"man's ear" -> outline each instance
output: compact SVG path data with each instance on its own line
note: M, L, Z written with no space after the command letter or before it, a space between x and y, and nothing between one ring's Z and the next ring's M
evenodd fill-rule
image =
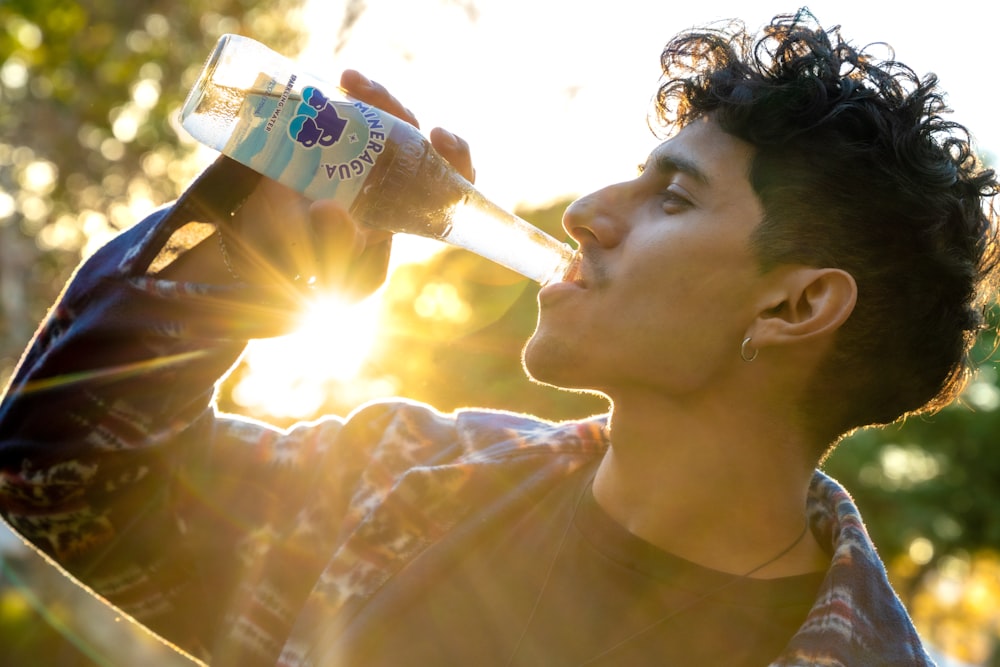
M765 303L747 335L752 335L756 347L802 342L812 337L833 333L848 319L854 308L857 298L857 285L852 275L843 270L834 268L788 267L780 272L765 299Z

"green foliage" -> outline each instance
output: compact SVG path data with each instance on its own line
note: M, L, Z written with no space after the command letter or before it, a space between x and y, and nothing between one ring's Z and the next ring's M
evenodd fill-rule
M996 340L995 329L981 339L972 356L985 362L958 402L937 413L914 417L889 427L859 431L841 444L824 465L827 471L848 486L865 515L868 527L887 560L906 554L915 539L927 540L934 546L932 559L917 564L929 566L944 556L1000 548L1000 485L1000 453L997 449L997 437L1000 432L1000 385L995 358ZM995 328L999 309L993 308L991 319Z
M4 383L21 348L77 262L116 232L131 225L157 205L173 198L201 166L191 158L194 144L183 142L174 116L216 38L223 32L244 32L294 51L302 37L293 12L300 0L258 3L247 0L124 3L111 0L4 0L0 7L0 286L0 381Z

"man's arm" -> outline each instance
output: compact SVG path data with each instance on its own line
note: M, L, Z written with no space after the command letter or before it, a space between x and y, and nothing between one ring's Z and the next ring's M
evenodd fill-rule
M286 332L314 274L322 283L360 297L383 280L389 242L387 235L358 228L340 206L331 202L310 203L270 181L264 181L222 158L177 202L117 237L82 265L34 338L0 404L0 512L17 531L102 596L191 653L206 656L237 607L256 595L263 562L281 560L296 577L275 587L292 598L306 594L311 571L320 569L344 499L335 481L348 473L330 464L328 452L342 427L336 419L284 434L256 422L216 416L212 399L216 382L235 363L247 339ZM467 145L438 132L439 150L468 165ZM303 535L298 529L306 502L310 521L322 516L327 535ZM379 86L360 84L367 101L391 106L394 102ZM217 235L220 229L229 255L228 265Z
M179 282L148 274L145 266L191 218L187 203L198 199L230 164L216 164L175 206L157 213L111 242L81 266L37 333L0 404L0 510L14 529L95 591L188 651L200 653L211 637L235 582L211 575L213 566L237 572L236 543L243 537L236 531L214 531L213 539L196 541L210 515L193 503L188 492L197 480L203 492L219 490L212 504L223 513L225 479L208 480L211 469L198 458L198 448L210 451L213 443L278 440L282 435L258 424L235 431L230 420L217 420L211 406L215 382L234 364L249 335L264 335L279 328L291 305L267 291L227 284L214 285ZM260 525L261 519L246 511L241 518L244 532ZM231 173L227 185L239 187Z

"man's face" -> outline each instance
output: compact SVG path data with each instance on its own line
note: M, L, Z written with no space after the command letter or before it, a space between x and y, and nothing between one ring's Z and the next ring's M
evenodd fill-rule
M763 282L747 239L762 218L762 208L747 179L752 147L722 131L713 120L706 118L694 122L653 151L637 178L604 188L573 203L565 213L563 226L580 243L583 255L582 276L578 281L550 285L539 291L539 323L525 350L525 367L535 379L559 386L603 391L614 398L633 392L687 393L711 387L711 383L739 362L739 346L756 313L753 297Z

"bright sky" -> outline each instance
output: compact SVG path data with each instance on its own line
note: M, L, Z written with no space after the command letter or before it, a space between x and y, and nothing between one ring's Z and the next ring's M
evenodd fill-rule
M740 17L752 28L764 24L776 13L793 11L797 6L746 0L716 0L710 3L653 2L649 0L615 0L611 3L561 0L365 0L363 12L337 56L333 56L348 0L310 0L308 25L318 26L303 57L315 72L329 64L332 79L346 66L358 69L386 85L418 115L425 130L440 124L470 141L481 191L501 205L543 204L560 197L584 193L631 176L653 144L644 118L656 86L660 48L671 35L689 26L723 18ZM895 48L898 58L922 74L932 70L939 75L955 113L952 118L971 127L980 145L1000 161L1000 122L996 121L999 3L980 0L953 0L928 10L890 8L891 3L851 0L814 0L807 5L825 26L840 24L846 37L858 44L884 40Z

